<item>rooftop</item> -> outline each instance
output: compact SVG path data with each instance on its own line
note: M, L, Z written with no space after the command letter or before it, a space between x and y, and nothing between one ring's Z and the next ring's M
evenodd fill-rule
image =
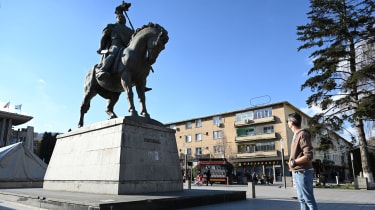
M31 116L23 115L15 113L3 111L0 111L0 118L8 119L12 119L12 124L16 126L19 125L23 124L29 121L34 117Z

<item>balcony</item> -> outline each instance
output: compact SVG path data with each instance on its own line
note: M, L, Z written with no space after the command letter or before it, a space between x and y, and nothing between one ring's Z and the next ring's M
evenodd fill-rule
M273 116L270 117L257 119L250 120L236 121L234 125L236 126L234 127L237 127L249 125L259 124L264 123L275 122L275 117Z
M261 151L249 153L247 152L243 153L239 153L235 156L238 158L247 158L264 157L270 157L277 156L277 151L275 150L271 151Z
M256 135L242 136L237 136L235 139L236 142L242 142L251 141L260 140L275 139L276 137L276 133L269 133L265 134Z

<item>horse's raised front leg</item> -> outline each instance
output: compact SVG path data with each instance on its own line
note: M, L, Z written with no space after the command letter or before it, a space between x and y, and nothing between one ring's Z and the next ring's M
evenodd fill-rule
M106 109L106 113L109 115L110 119L118 118L116 117L118 116L114 113L113 108L114 110L114 106L117 102L121 93L121 92L117 93L111 93L110 97L109 97Z
M130 116L138 116L137 112L134 105L134 100L133 102L134 95L132 89L132 84L131 73L124 71L122 75L122 77L121 82L125 92L127 98L128 104L128 110L130 114Z
M150 116L147 111L146 105L145 88L145 82L143 83L136 86L136 87L138 98L140 105L140 114L144 117L149 119L150 117Z

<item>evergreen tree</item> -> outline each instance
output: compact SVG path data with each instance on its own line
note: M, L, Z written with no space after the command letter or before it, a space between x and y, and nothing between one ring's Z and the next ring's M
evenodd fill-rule
M49 132L45 132L43 135L41 143L40 153L40 157L44 162L48 164L52 155L56 143L57 135L59 134L51 135L53 134Z
M372 0L310 0L310 5L311 11L307 13L310 22L303 26L297 26L297 31L298 39L304 43L297 49L299 50L312 48L313 51L310 56L313 60L313 67L308 71L309 77L301 87L301 89L309 88L313 93L306 101L309 107L315 105L321 108L323 112L314 116L315 125L320 124L328 128L335 130L342 130L345 122L349 122L355 128L360 150L363 174L367 177L369 182L373 182L373 178L368 157L368 151L364 127L364 120L374 120L375 62L374 57L375 53L375 20L374 16L375 10L375 2Z

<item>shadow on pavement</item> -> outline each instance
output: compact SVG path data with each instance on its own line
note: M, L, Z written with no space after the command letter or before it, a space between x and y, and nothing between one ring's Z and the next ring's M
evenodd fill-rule
M289 200L265 199L247 199L247 200L228 203L213 205L196 207L194 208L188 208L184 210L243 210L247 210L251 209L258 210L300 210L300 205L298 201L293 199ZM352 203L354 204L346 203L327 203L318 203L318 209L321 210L346 209L344 210L375 210L375 204L358 204Z

